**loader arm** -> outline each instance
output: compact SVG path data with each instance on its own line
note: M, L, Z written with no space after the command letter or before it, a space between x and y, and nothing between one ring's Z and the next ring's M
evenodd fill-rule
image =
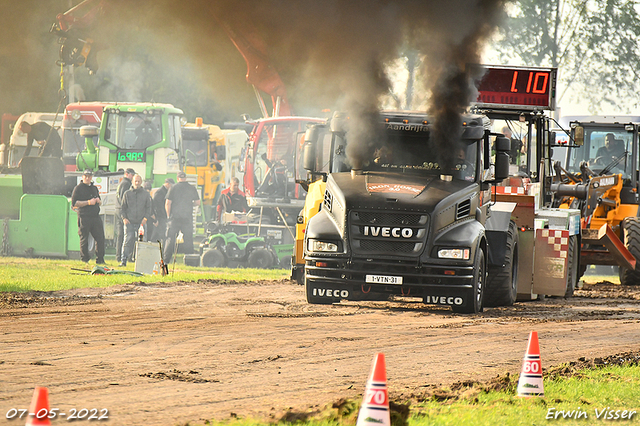
M285 86L276 70L269 62L265 43L253 32L249 30L242 32L238 31L225 22L218 18L218 21L247 63L247 71L246 78L247 82L253 86L256 91L256 95L264 118L283 116L291 116L292 112L287 98ZM273 109L270 116L267 111L263 101L258 91L259 90L271 96Z

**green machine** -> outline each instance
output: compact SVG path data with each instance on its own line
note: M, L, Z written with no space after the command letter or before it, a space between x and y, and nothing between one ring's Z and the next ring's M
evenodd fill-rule
M77 224L77 215L70 204L71 191L77 185L81 171L88 168L94 170L94 183L99 187L103 202L101 209L105 226L105 233L108 243L114 228L115 189L122 176L121 170L132 168L145 179L153 180L153 187L159 187L168 176L174 178L184 164L181 130L183 111L168 104L146 103L121 103L105 107L100 128L89 126L81 128L80 134L85 137L86 148L76 157L77 172L65 172L63 161L55 158L29 157L24 159L19 169L4 169L0 175L0 219L3 223L1 255L60 258L79 258L79 240ZM97 135L97 144L91 139Z
M181 170L184 164L181 130L181 124L183 120L183 111L169 104L149 103L120 103L104 108L97 146L87 138L87 147L77 155L76 161L77 169L82 170L89 168L95 171L115 172L132 168L146 180L151 179L154 187L159 187L167 177L175 178L177 172Z
M76 257L79 252L79 238L77 232L77 214L71 207L68 196L75 185L75 178L67 179L64 175L64 165L60 159L52 158L28 157L23 160L21 168L24 175L11 173L0 175L0 196L4 201L0 210L0 217L3 221L2 234L2 255L61 258Z

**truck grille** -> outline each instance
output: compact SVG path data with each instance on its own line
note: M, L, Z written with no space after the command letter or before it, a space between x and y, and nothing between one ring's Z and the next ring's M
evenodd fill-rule
M426 244L428 224L428 216L424 214L400 212L396 213L392 212L350 211L349 216L350 244L353 256L367 256L402 255L408 257L418 257Z

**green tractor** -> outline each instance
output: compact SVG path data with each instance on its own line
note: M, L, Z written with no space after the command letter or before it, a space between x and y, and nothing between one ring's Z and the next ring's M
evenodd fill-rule
M91 140L87 139L87 147L77 155L76 164L78 170L91 169L95 171L115 172L132 168L146 180L153 179L153 187L159 187L168 176L174 178L184 161L182 150L181 123L183 111L169 104L147 103L121 103L105 107L99 132L98 147Z

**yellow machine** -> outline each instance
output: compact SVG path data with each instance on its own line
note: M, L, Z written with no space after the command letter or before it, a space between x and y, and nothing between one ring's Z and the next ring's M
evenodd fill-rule
M182 129L184 151L185 171L188 175L197 175L197 185L202 191L201 197L203 201L205 220L215 219L215 212L218 199L222 190L227 187L232 177L238 177L242 182L242 174L238 169L241 151L248 137L244 130L234 130L222 129L218 126L203 123L201 118L196 118L196 123L186 123Z
M556 163L556 182L549 187L554 195L553 207L581 209L582 244L580 268L581 275L588 265L619 265L621 285L640 285L640 272L635 268L637 259L640 259L640 199L638 195L638 150L639 126L638 117L589 117L583 120L571 122L572 143L568 146L566 162L563 167Z

